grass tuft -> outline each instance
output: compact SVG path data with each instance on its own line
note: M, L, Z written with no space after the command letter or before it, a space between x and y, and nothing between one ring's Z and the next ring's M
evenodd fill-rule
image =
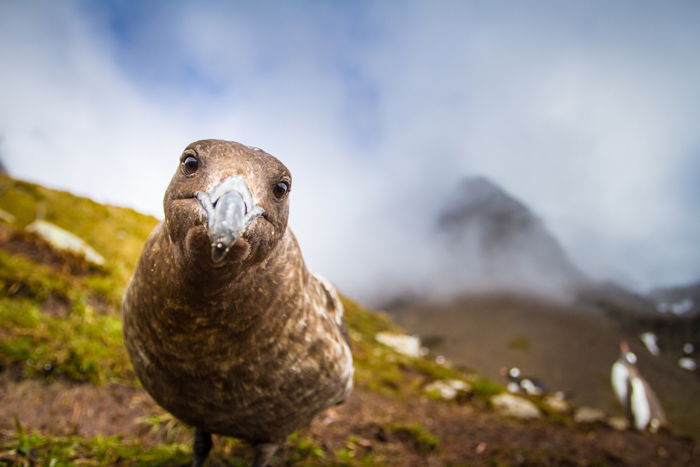
M191 459L191 451L188 445L177 443L164 444L154 447L147 447L135 440L125 440L115 436L109 437L99 436L92 438L76 436L49 436L36 432L26 432L17 422L17 430L15 434L0 444L0 464L23 466L42 465L58 467L77 465L105 466L112 465L161 466L186 465Z
M75 381L89 382L98 385L114 382L133 385L135 380L123 343L120 319L116 316L99 314L86 304L75 304L65 317L50 316L42 312L36 304L29 300L13 300L0 298L0 322L4 323L0 331L0 366L20 368L22 376L30 378L42 378L61 377Z
M429 454L439 450L439 439L432 434L423 426L416 424L405 425L401 424L390 424L388 427L389 432L396 434L401 439L410 442L417 451L422 454Z

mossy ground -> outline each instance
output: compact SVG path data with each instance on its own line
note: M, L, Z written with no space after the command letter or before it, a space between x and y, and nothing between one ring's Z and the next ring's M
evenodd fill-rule
M76 196L66 192L46 188L42 186L0 175L0 208L15 217L14 226L24 227L34 221L39 216L81 237L107 260L105 267L108 272L109 286L103 282L99 288L103 291L109 290L114 304L118 304L126 284L136 265L141 249L146 238L158 221L154 218L126 208L100 204L89 199Z
M127 441L115 436L109 437L99 436L92 438L77 436L49 436L36 432L27 432L19 425L15 435L0 446L0 461L22 466L43 465L54 467L76 465L139 465L150 466L173 465L185 465L191 456L189 446L181 443L169 443L154 447L145 447L137 441Z
M147 235L158 221L128 209L102 205L86 199L2 176L0 180L0 208L16 218L13 224L0 223L0 465L186 465L190 459L191 430L160 409L139 388L123 346L119 308L120 299ZM594 447L576 427L544 421L528 424L503 420L484 410L486 398L503 388L471 372L436 363L433 358L411 358L375 341L378 331L401 332L386 315L370 311L344 296L345 314L356 365L356 389L346 404L329 410L308 428L292 435L275 460L280 465L439 465L463 463L576 463L582 459L606 461L624 458L634 464L634 458L620 454L619 439L636 442L634 449L644 454L646 438L639 434L593 433L605 441L602 450ZM86 264L81 258L50 250L39 238L22 231L38 214L84 239L107 260L103 267ZM209 466L246 465L251 457L250 447L239 441L216 437ZM472 397L455 402L437 401L425 394L424 385L439 379L464 379L473 387ZM684 451L680 459L694 461L691 448L674 438L668 438L664 450L680 446Z

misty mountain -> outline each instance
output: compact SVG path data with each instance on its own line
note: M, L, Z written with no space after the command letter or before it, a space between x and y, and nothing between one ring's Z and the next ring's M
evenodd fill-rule
M449 270L456 284L455 292L477 292L490 291L523 293L564 299L602 313L633 321L644 315L656 315L657 307L653 299L636 293L617 283L588 277L571 261L564 249L545 224L525 203L515 198L493 182L482 176L466 177L456 186L452 201L438 216L436 224L446 250L444 267ZM679 290L673 294L683 300L688 293ZM700 303L700 295L694 303Z
M573 264L558 241L550 232L544 223L527 205L513 197L496 184L482 176L471 176L463 179L456 187L450 203L438 214L436 226L445 248L445 267L450 270L456 283L461 283L464 290L507 290L548 295L566 293L587 280L585 275Z
M393 319L410 332L418 335L433 353L444 356L461 366L472 368L492 378L498 378L501 368L515 366L522 368L556 388L571 391L574 402L613 411L620 410L611 390L607 375L618 354L619 340L627 340L638 355L642 371L660 395L674 427L692 433L699 432L697 396L700 385L697 375L677 367L678 351L685 342L700 343L700 316L660 312L654 300L613 282L587 277L569 258L564 249L540 218L527 205L484 177L468 177L456 186L450 202L435 218L435 227L445 252L441 265L453 281L452 289L438 298L418 294L386 304L385 308ZM673 303L700 302L699 285L658 291L658 299ZM653 357L643 346L638 336L645 332L655 332L663 356Z

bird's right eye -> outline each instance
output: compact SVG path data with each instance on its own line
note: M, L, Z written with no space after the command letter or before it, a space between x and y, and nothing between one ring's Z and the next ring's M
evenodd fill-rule
M199 160L195 156L189 155L184 158L182 162L182 166L183 170L186 175L191 175L195 173L198 169L199 165Z
M289 186L287 182L282 181L282 182L277 183L273 188L273 193L275 197L279 200L281 200L287 194L289 190Z

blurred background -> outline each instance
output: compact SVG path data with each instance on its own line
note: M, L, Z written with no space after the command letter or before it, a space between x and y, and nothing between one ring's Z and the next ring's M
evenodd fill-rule
M291 223L311 268L324 273L351 295L374 303L401 289L418 285L430 289L451 280L454 271L444 265L444 246L434 233L440 216L459 202L459 183L469 176L481 176L528 206L583 272L600 279L614 279L636 290L695 281L700 277L700 134L697 130L700 113L700 6L695 2L429 2L139 2L5 2L0 6L0 58L3 62L0 121L0 157L11 175L162 217L161 199L183 148L193 140L211 138L234 140L263 148L286 163L295 177ZM480 277L482 266L465 258L464 273Z
M383 311L412 334L434 362L468 369L502 385L514 382L506 370L514 366L546 383L547 391L564 390L568 401L622 415L610 387L610 367L619 354L619 340L627 340L639 358L639 366L666 408L674 430L700 438L700 379L695 360L700 344L700 8L697 1L656 2L454 1L301 1L4 1L0 5L0 169L15 178L162 218L162 197L187 143L216 137L262 148L288 165L294 178L290 222L310 268L332 280L346 296ZM31 295L33 281L55 284L23 263L2 262L3 305L25 300L15 315L1 315L15 344L0 348L0 370L26 364L40 375L61 373L83 382L89 373L69 373L70 365L45 349L77 346L72 327L62 342L39 334L26 341L26 310L56 315L94 308L110 319L110 353L93 365L96 379L134 385L121 343L118 302L153 219L113 207L103 208L26 184L9 181L0 188L0 248L45 263L54 253L31 254L38 242L21 229L43 217L86 239L106 259L105 266L85 266L97 279L72 272L71 287L98 298L96 306L61 290ZM386 350L373 333L390 326L367 327L351 312L351 336L366 338L366 353L354 348L359 368L386 385L412 391L426 382L394 381L373 361ZM116 354L120 366L114 377L101 375L102 365ZM634 465L638 440L610 445L629 446L622 459ZM410 374L406 361L390 355L395 374ZM368 376L357 385L361 394L375 382ZM520 452L500 460L518 464ZM74 355L94 355L87 345ZM522 432L512 438L532 444Z

